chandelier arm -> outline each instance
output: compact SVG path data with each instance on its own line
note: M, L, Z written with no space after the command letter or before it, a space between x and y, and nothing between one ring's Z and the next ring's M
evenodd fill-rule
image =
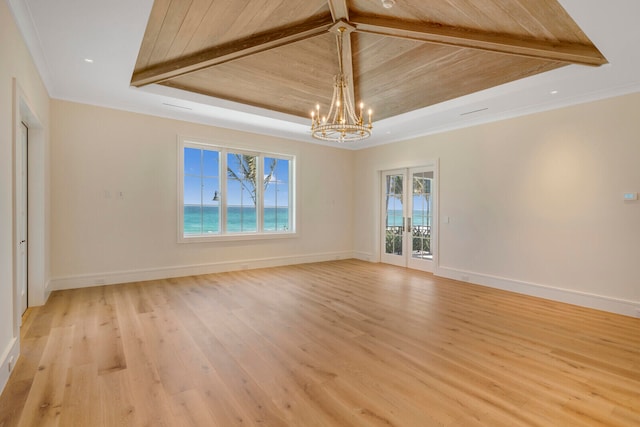
M354 123L358 123L359 121L355 112L353 100L351 98L349 90L345 90L345 100L346 110L350 121ZM345 89L346 87L346 81L345 83Z
M333 91L332 98L329 111L327 115L327 123L333 123L336 121L337 109L336 105L339 98L337 88L334 84L334 89Z

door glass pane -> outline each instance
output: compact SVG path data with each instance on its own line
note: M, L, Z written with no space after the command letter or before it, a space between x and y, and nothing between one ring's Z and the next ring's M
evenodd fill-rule
M432 259L431 244L432 208L432 196L433 172L420 172L412 174L412 224L411 228L412 242L412 257L422 259Z
M385 223L385 253L390 254L402 255L403 241L403 175L387 175L385 183L386 214Z

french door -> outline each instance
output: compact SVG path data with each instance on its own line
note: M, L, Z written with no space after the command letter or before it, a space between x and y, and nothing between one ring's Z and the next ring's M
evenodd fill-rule
M433 272L436 231L434 220L435 204L435 167L420 167L382 172L382 223L381 262L427 271Z

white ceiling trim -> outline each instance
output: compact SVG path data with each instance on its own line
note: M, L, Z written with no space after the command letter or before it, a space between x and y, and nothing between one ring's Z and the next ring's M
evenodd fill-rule
M26 4L23 0L6 0L9 7L30 53L40 76L50 97L52 96L53 83L51 79L51 73L47 65L46 56L42 48L39 34Z

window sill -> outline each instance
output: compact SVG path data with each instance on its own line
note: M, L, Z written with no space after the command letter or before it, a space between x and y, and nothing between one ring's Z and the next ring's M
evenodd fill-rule
M234 241L270 240L297 238L298 234L295 232L291 232L287 233L236 233L238 234L231 233L222 235L194 236L192 237L178 236L178 243L198 243Z

